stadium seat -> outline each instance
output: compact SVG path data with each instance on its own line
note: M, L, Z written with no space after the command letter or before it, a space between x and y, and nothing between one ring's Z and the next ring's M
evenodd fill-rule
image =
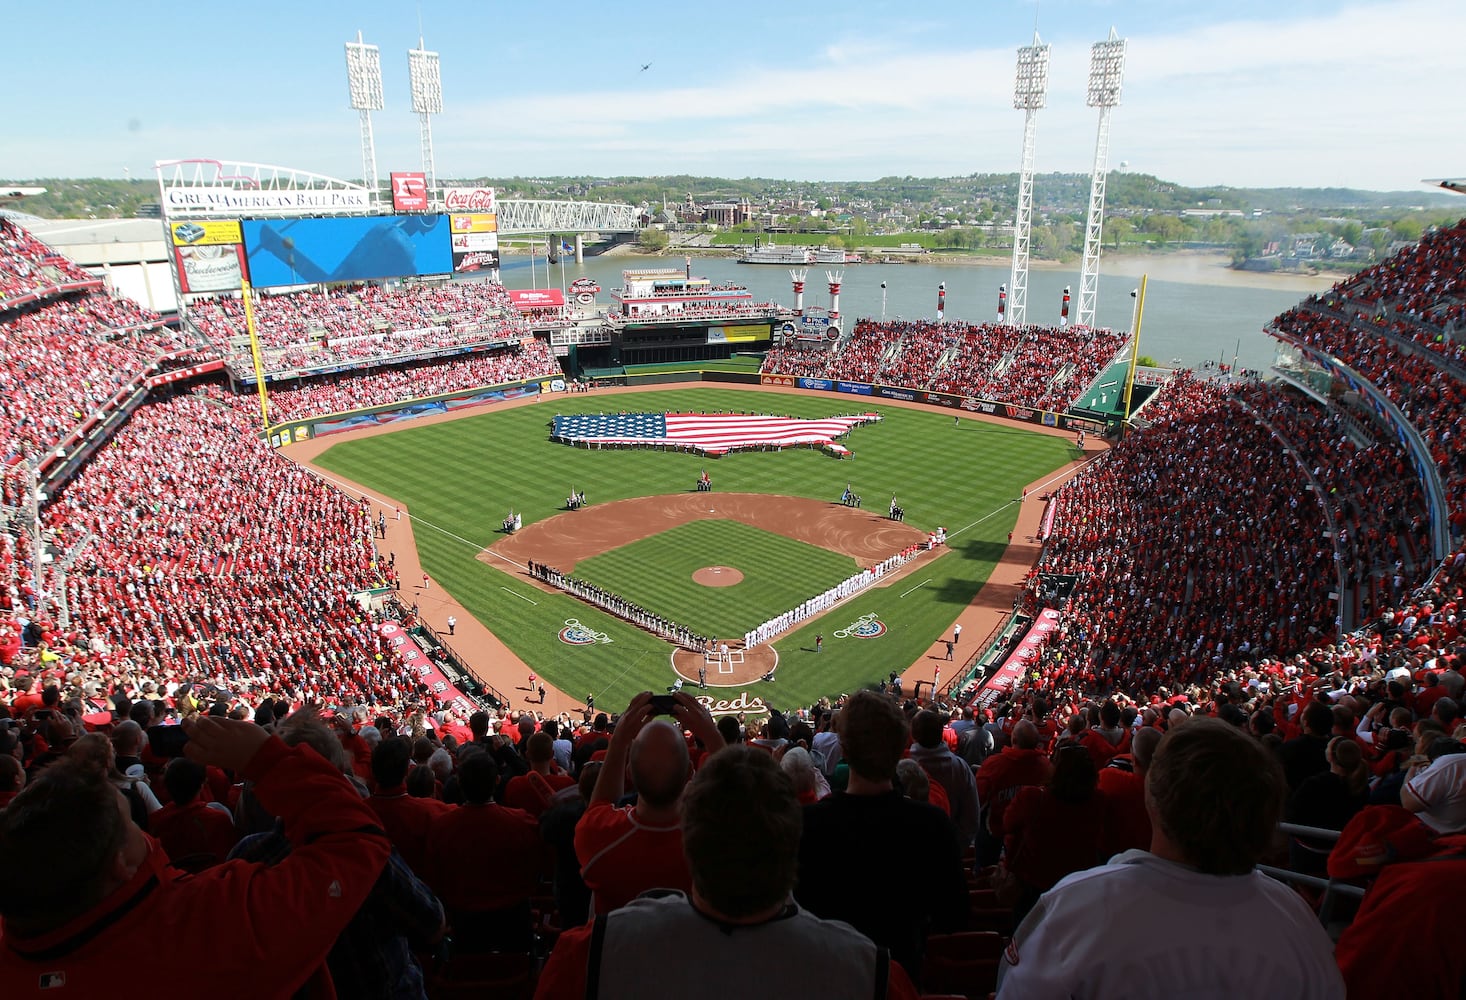
M922 985L925 989L941 991L966 997L983 997L995 988L998 970L1006 940L1001 934L989 931L970 931L948 934L932 935L927 938L921 976Z

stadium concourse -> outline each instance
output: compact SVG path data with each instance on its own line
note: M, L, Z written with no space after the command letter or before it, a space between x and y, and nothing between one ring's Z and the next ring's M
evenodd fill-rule
M1466 507L1466 375L1459 345L1466 224L1428 234L1417 246L1278 316L1271 332L1321 364L1344 363L1388 397L1424 444L1426 469L1348 393L1315 397L1275 384L1172 378L1143 411L1143 424L1023 509L1021 610L1055 623L1007 688L963 678L947 698L918 700L902 689L859 692L763 719L713 718L691 697L654 705L646 695L588 720L440 702L381 626L413 613L391 601L372 611L347 595L399 588L430 617L444 613L388 503L335 489L270 449L211 372L160 380L231 350L109 296L82 272L9 222L0 222L0 375L6 387L5 532L0 533L0 854L10 865L0 904L0 982L16 997L67 986L76 995L142 996L153 985L114 972L164 939L177 953L204 956L221 996L585 995L587 980L633 994L648 941L756 976L812 971L846 995L1034 995L1245 996L1458 995L1466 960L1437 934L1466 884L1466 730L1461 719ZM1121 346L1102 332L863 322L845 355L771 355L771 368L992 394L1060 408L1075 399ZM366 310L340 329L363 374L299 381L291 413L443 386L450 391L547 371L550 359L497 326L471 360L420 362L406 356L455 335L451 303L429 303L434 332L394 342L390 315L425 322L416 291L359 290L279 298L268 337L292 362L334 342L312 332L334 310ZM1356 913L1255 870L1266 861L1364 888ZM702 996L741 996L746 980L709 979ZM1146 920L1093 920L1139 904ZM631 901L649 888L690 894ZM1280 815L1300 827L1276 839Z

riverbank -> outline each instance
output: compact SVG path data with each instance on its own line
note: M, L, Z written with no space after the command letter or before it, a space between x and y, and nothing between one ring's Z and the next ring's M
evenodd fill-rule
M1101 274L1137 278L1144 274L1155 280L1222 287L1249 288L1314 293L1327 290L1346 276L1335 273L1318 274L1243 271L1232 268L1230 255L1222 251L1178 250L1160 253L1132 253L1108 252L1101 258L1100 269ZM920 254L896 254L871 257L864 263L927 265L1010 269L1010 258L932 252ZM625 243L607 250L602 256L652 256L672 259L685 257L735 259L743 252L737 248L690 246L672 246L659 253L649 254L634 243ZM1032 271L1076 271L1079 263L1034 259L1029 263Z

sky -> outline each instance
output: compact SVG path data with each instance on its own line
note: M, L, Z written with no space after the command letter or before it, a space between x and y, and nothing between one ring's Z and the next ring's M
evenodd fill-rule
M1112 112L1110 165L1188 185L1343 187L1414 191L1422 178L1466 175L1459 44L1466 35L1466 4L1430 2L1115 0L847 0L835 5L750 0L719 6L657 0L453 5L377 0L260 0L248 5L77 0L63 7L19 3L7 11L0 91L8 95L0 140L0 178L150 176L156 160L206 158L280 165L348 179L362 176L358 115L349 109L343 44L358 33L381 48L386 108L373 116L379 174L422 167L417 117L411 113L406 51L423 38L441 57L445 112L432 121L437 177L689 174L836 181L1017 171L1025 116L1011 107L1016 50L1038 34L1052 48L1047 106L1038 113L1035 170L1089 173L1099 112L1084 105L1090 46L1114 29L1129 42L1121 104Z

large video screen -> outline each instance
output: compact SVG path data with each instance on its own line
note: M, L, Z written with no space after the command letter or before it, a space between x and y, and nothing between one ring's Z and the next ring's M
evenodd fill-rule
M448 218L440 214L393 216L317 218L268 220L248 219L242 221L250 278L256 288L450 273L452 266Z

